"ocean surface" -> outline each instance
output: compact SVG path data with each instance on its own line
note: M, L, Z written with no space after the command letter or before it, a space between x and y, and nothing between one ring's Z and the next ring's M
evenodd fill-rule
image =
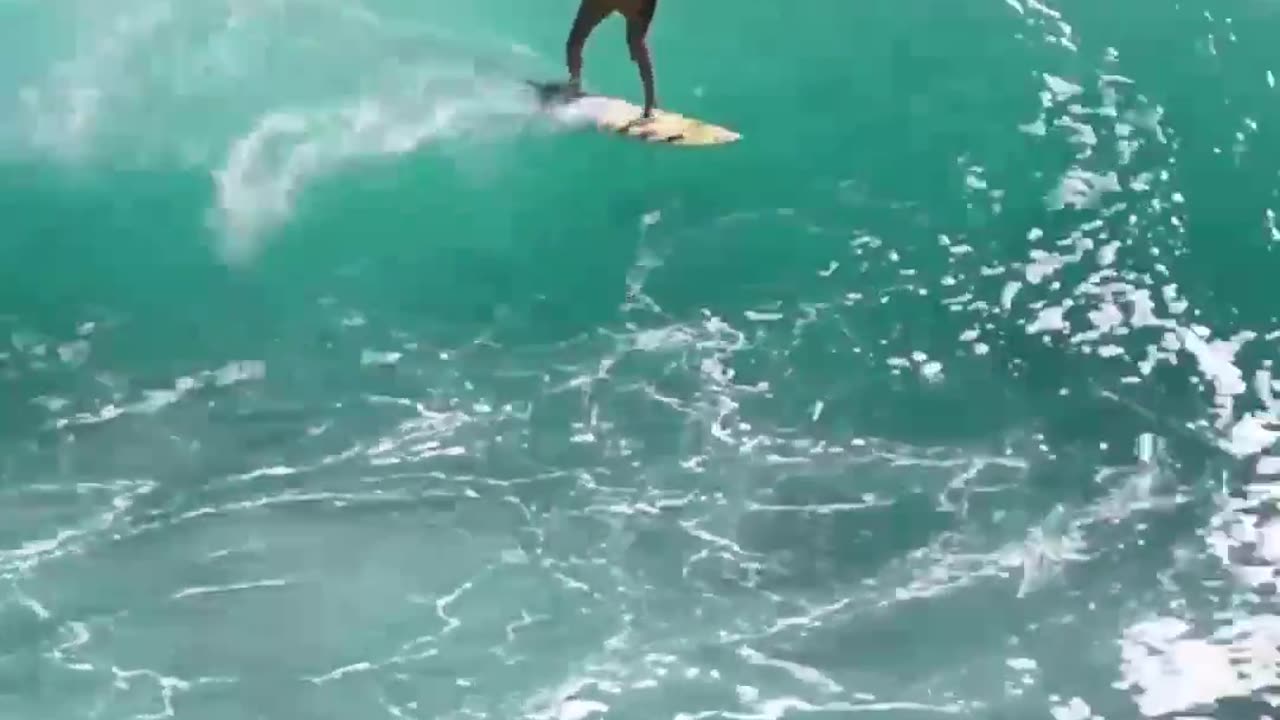
M662 1L651 36L661 106L740 130L740 143L707 149L643 145L538 111L524 80L559 80L574 0L0 0L0 682L0 720L622 720L1255 718L1280 712L1280 476L1277 358L1280 262L1280 5L1274 0L959 0ZM617 18L602 25L586 50L586 89L641 99Z

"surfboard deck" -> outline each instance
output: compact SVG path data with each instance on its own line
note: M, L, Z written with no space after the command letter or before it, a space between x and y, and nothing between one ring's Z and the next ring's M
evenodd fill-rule
M738 141L742 135L728 128L666 110L656 108L652 118L643 118L643 107L621 98L594 94L568 94L560 84L529 81L543 106L552 112L570 119L579 118L590 121L598 129L623 135L646 142L680 146L706 146L726 144Z

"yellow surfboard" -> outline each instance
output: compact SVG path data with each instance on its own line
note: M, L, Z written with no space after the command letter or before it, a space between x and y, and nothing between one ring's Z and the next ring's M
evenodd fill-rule
M617 97L588 94L564 97L558 85L531 82L544 106L554 115L569 122L586 122L603 131L617 133L646 142L682 146L704 146L725 144L735 142L741 138L741 134L721 126L661 109L655 109L652 118L644 119L642 106Z

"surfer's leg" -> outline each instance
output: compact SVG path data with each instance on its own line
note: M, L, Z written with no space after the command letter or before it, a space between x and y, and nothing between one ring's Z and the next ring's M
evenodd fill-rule
M601 21L613 11L611 4L604 0L582 0L566 43L566 60L568 68L570 88L575 92L580 92L583 48L590 34Z
M631 56L639 70L644 89L644 117L651 117L656 101L656 95L653 69L646 38L658 0L642 0L638 12L627 14L627 39Z

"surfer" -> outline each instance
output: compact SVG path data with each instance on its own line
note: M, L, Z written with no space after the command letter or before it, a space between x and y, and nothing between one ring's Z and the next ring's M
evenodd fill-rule
M581 80L582 52L589 36L599 23L615 11L626 19L626 35L631 57L638 67L643 85L645 98L643 118L651 118L656 102L652 64L646 41L646 36L659 0L582 0L568 37L566 51L569 76L568 90L574 94L581 94Z

